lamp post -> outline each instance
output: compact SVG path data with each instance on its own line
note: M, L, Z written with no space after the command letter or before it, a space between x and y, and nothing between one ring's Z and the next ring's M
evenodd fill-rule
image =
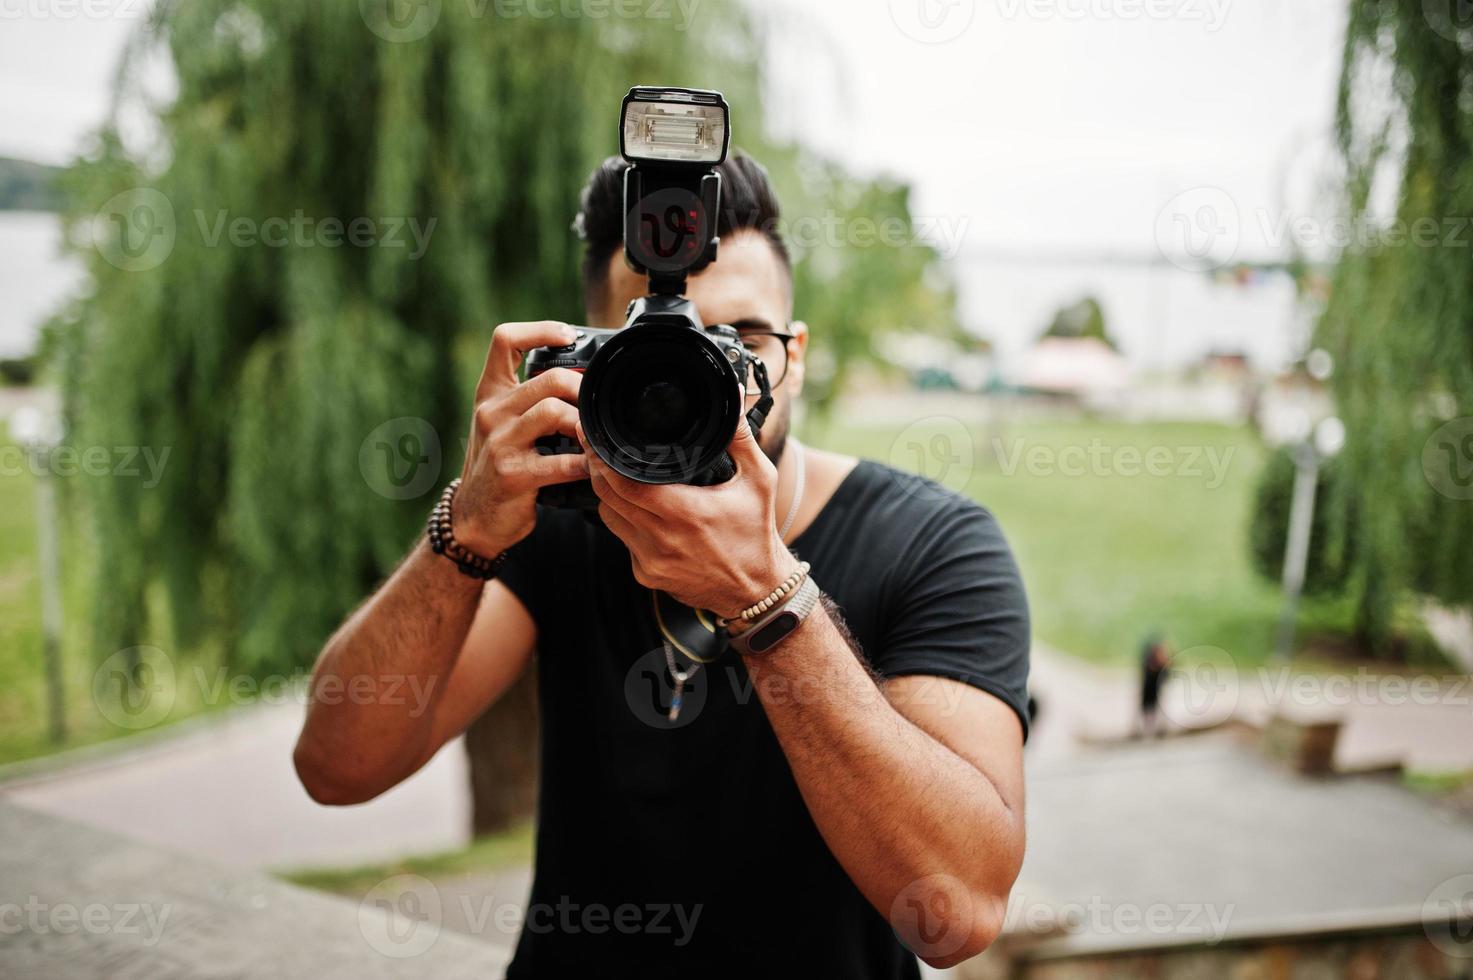
M1294 435L1291 453L1296 467L1282 574L1283 608L1274 643L1274 659L1286 662L1292 655L1298 608L1305 581L1319 475L1323 463L1337 455L1345 443L1345 425L1334 415L1322 419L1311 428L1306 414ZM1333 366L1329 353L1317 348L1305 360L1310 373L1317 381L1326 381L1332 372Z
M44 665L48 696L48 728L51 742L62 743L66 737L64 680L61 659L62 610L55 489L51 473L51 455L62 441L63 429L59 416L34 406L23 406L12 414L9 424L10 437L27 455L35 480L38 556Z

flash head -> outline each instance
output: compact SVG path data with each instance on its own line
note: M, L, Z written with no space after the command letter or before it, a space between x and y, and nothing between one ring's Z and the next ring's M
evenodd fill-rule
M729 108L722 95L715 91L667 87L633 87L624 98L621 112L620 143L621 156L632 163L686 163L713 166L722 162L726 157L730 139Z

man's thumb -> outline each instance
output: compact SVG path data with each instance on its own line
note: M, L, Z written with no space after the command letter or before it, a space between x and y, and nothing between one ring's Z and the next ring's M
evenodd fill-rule
M729 453L739 469L746 463L754 462L763 456L756 436L752 431L744 413L739 419L735 433L729 447Z

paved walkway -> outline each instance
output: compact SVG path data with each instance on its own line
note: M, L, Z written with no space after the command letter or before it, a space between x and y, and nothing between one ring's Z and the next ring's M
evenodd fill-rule
M324 808L312 802L298 784L290 758L303 709L293 704L244 709L198 724L179 737L43 776L0 784L0 793L23 805L104 828L177 851L237 867L276 869L373 863L405 855L457 848L467 841L469 797L465 759L459 742L446 747L423 771L377 800L351 808ZM1453 678L1429 679L1422 687L1347 676L1297 689L1276 673L1243 675L1231 684L1220 674L1190 670L1172 678L1163 692L1163 716L1187 726L1208 725L1231 714L1260 722L1277 702L1300 714L1339 714L1345 720L1336 761L1343 767L1361 767L1401 758L1413 769L1440 771L1473 769L1473 683ZM1040 701L1040 715L1028 748L1030 764L1077 754L1084 742L1111 742L1127 737L1134 728L1135 683L1130 671L1099 668L1039 645L1034 652L1033 687Z
M49 775L0 784L0 796L27 807L89 824L180 853L239 868L281 869L373 863L404 855L454 849L468 842L469 800L467 766L460 741L447 745L428 766L399 786L367 804L331 809L314 804L299 784L290 759L304 709L295 704L243 708L191 727L184 735Z
M1163 689L1160 713L1168 728L1207 728L1232 718L1261 726L1276 710L1300 719L1338 719L1343 723L1335 757L1338 769L1364 769L1400 761L1410 770L1430 772L1473 771L1473 680L1465 675L1419 675L1373 674L1354 667L1331 673L1313 673L1271 666L1237 673L1209 658L1196 666L1173 671ZM1100 668L1040 645L1034 646L1032 686L1040 702L1040 718L1029 748L1031 759L1052 758L1077 752L1081 742L1114 742L1130 737L1136 728L1137 678L1130 670Z

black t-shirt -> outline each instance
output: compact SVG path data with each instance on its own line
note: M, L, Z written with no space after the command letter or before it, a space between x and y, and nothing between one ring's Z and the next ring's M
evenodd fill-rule
M918 964L832 856L809 813L740 658L729 651L689 679L678 720L667 720L672 686L650 593L633 580L627 549L606 529L576 512L540 509L535 532L515 548L499 577L524 603L537 623L541 718L541 785L533 894L509 977L782 977L917 978ZM1021 578L997 523L985 509L929 481L868 461L859 463L792 547L838 607L869 663L883 677L922 673L960 680L999 697L1027 724L1028 614Z

